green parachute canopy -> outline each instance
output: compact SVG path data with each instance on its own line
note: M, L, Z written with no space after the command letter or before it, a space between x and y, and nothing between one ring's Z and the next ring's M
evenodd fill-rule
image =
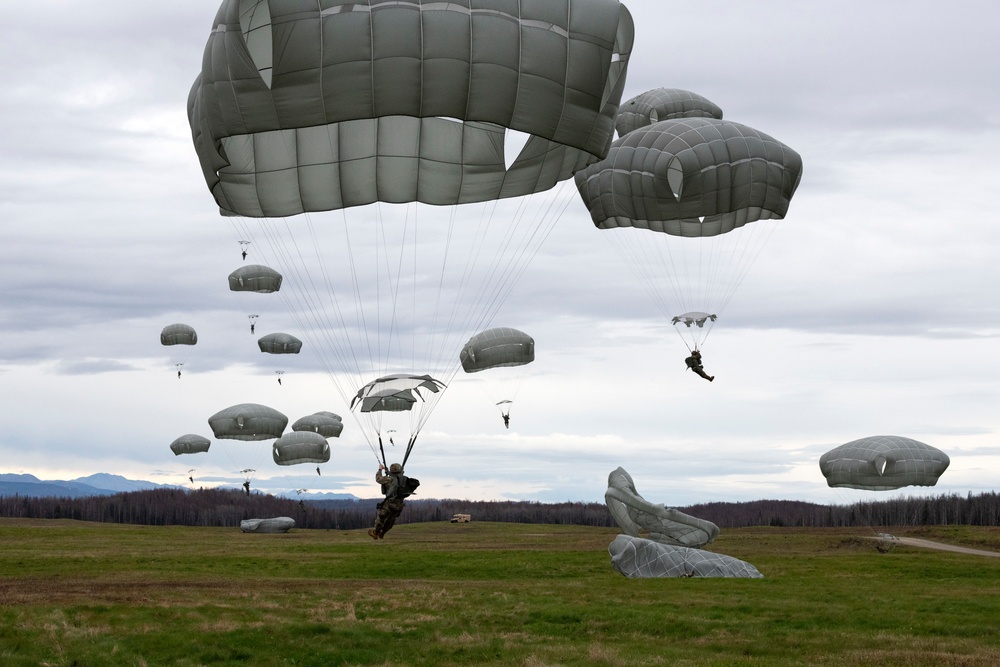
M317 432L293 430L281 436L272 445L272 455L275 463L282 466L287 466L308 463L327 463L330 458L330 448L326 438Z
M619 252L642 287L648 291L661 314L675 323L689 319L698 326L674 327L689 348L698 349L748 273L775 227L767 222L783 219L802 176L802 161L797 152L767 134L741 124L710 117L691 117L660 121L632 130L614 142L606 158L575 173L576 185L594 223ZM704 313L709 318L689 317L693 313Z
M197 333L194 328L186 324L178 323L165 326L162 330L160 336L161 345L165 346L184 345L195 345L198 341Z
M209 451L211 442L208 438L195 434L186 434L177 438L170 444L170 448L174 455L202 453Z
M723 113L719 106L699 94L679 89L658 88L640 94L622 103L616 119L616 128L619 138L636 129L664 120L699 117L722 119Z
M264 336L258 339L258 345L261 352L271 354L297 354L301 351L302 345L302 341L294 336L286 333L272 333Z
M282 281L282 277L280 273L264 265L247 265L234 270L228 277L230 291L243 292L270 293L279 291Z
M292 425L292 431L311 431L319 434L326 438L335 437L339 437L343 430L344 426L341 416L335 413L325 411L321 411L313 414L305 416L295 421Z
M287 216L372 203L418 201L438 205L491 200L546 190L595 158L605 155L611 141L633 35L631 15L617 0L553 0L521 3L439 2L432 0L340 3L329 0L224 0L212 25L201 72L189 92L188 113L194 142L208 186L223 212L252 217ZM508 171L503 150L507 128L531 136Z
M838 487L871 490L891 490L909 486L934 486L950 464L950 459L944 452L934 447L906 437L890 435L866 437L846 443L823 454L819 462L820 469L830 487Z

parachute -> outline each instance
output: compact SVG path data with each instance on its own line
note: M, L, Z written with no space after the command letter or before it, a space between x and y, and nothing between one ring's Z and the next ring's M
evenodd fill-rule
M823 454L819 462L820 469L830 487L836 487L871 490L876 491L897 489L908 486L934 486L950 464L950 459L942 450L909 438L891 435L866 437L846 443Z
M228 276L230 291L243 292L253 292L265 294L279 291L283 279L281 274L267 266L259 265L248 265L237 269Z
M509 417L512 404L526 375L523 366L533 362L535 357L534 339L525 333L513 328L501 327L485 330L471 337L462 349L459 356L464 371L471 374L485 371L486 392L505 418Z
M271 354L299 354L303 342L294 336L284 333L273 333L264 336L258 339L258 345L261 352Z
M486 328L571 199L572 189L556 187L588 163L605 155L611 143L633 37L632 17L618 0L550 0L544 3L492 4L411 0L401 3L317 3L312 0L224 0L212 25L201 72L192 86L187 105L193 140L208 188L223 215L229 216L241 237L290 279L284 294L298 328L346 403L376 378L400 375L433 377L443 391L459 368L454 352L471 333ZM380 398L379 409L354 411L376 458L383 433L368 414L412 411L416 397L405 394ZM411 445L440 395L425 391L407 437ZM528 138L515 151L516 135Z
M160 335L160 341L163 346L185 345L190 346L195 345L198 341L197 333L191 326L180 323L165 326Z
M305 416L295 421L292 425L292 431L309 431L317 433L326 438L335 437L339 437L342 432L344 427L341 416L331 412L323 411Z
M270 294L280 290L283 278L280 273L264 265L247 265L234 270L228 277L229 287L231 291L239 293L245 311L254 310L259 310L261 303L258 298L250 295L255 294ZM250 331L252 335L255 331L256 321L259 317L259 312L249 312L247 316L250 323Z
M669 545L627 535L619 535L610 543L609 550L613 568L626 577L635 578L717 577L724 578L763 578L762 574L750 563L725 555L698 549Z
M289 419L277 410L260 404L245 403L228 407L212 415L208 421L215 437L223 441L223 448L233 465L240 468L246 485L264 460L267 449L258 444L261 441L274 439L281 436Z
M206 452L210 449L211 442L208 438L195 434L186 434L176 438L170 445L170 449L175 455L201 453Z
M617 248L667 319L671 320L689 349L698 349L740 285L774 227L761 221L782 220L801 178L802 160L796 152L768 135L741 124L713 118L687 118L661 121L633 130L615 142L606 158L576 173L575 182L595 224ZM696 312L710 315L699 327L677 326L687 314Z
M305 463L327 463L330 458L330 447L325 437L318 433L311 431L292 431L277 438L272 447L272 455L275 463L282 466L287 466Z
M289 517L271 517L273 518L259 519L258 518L241 520L240 525L241 531L245 533L286 533L295 526L295 520Z
M719 106L699 94L679 89L658 88L640 94L622 103L615 123L618 136L622 137L634 130L664 120L694 117L722 119L723 113Z
M623 468L619 467L609 475L608 486L605 496L607 506L616 523L626 534L651 540L664 544L692 547L700 547L714 540L719 535L719 528L714 523L691 516L674 509L647 501L636 491L633 479Z
M177 368L178 376L180 378L180 367L186 363L191 351L189 347L197 344L198 339L197 334L193 327L182 323L176 323L165 326L162 330L160 336L161 345L171 347L170 359L172 364Z

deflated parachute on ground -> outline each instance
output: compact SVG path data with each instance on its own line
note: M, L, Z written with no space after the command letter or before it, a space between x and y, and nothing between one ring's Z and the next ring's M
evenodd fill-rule
M251 532L256 533L285 533L295 526L295 520L289 517L275 517L263 519L250 519L242 520L240 524L241 531L247 533Z
M719 534L719 528L714 523L688 515L677 510L647 501L636 491L633 479L623 468L619 467L609 475L608 486L605 496L607 506L612 516L621 529L628 535L650 539L660 543L692 547L702 546L714 540Z
M725 555L698 549L663 544L631 536L621 535L616 537L609 547L613 569L630 578L714 577L727 578L763 578L762 574L750 563Z
M819 462L820 468L829 486L871 490L890 490L910 486L934 486L950 464L950 458L942 451L929 445L901 436L883 435L862 438L837 447L822 455Z
M331 210L379 201L448 204L491 200L546 190L609 149L633 35L631 15L617 0L549 0L545 2L489 3L478 0L343 3L332 0L224 0L205 49L203 67L190 92L187 113L206 182L222 211L250 217L293 215L308 211ZM507 171L503 148L506 128L533 135Z
M615 123L618 136L622 137L634 130L660 121L680 118L701 117L722 119L723 113L719 106L699 94L679 89L658 88L640 94L622 103Z

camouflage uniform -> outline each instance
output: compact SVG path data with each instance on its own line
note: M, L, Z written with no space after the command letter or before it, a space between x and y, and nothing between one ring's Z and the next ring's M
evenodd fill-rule
M404 499L396 497L396 489L400 486L402 473L390 473L383 476L381 467L375 474L375 481L381 485L386 498L377 504L377 513L373 529L369 530L369 535L376 539L383 539L385 534L392 527L404 508L405 504Z

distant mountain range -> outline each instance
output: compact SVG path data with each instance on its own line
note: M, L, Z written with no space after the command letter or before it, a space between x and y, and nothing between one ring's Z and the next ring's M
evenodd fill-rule
M83 497L112 495L120 493L164 488L181 489L186 490L185 487L171 484L160 484L139 480L130 480L122 476L105 473L99 473L70 480L41 480L30 474L19 474L1 473L0 478L0 496L49 497L79 498ZM329 493L306 493L299 495L286 493L280 495L294 499L313 500L350 500L358 498L351 494Z

